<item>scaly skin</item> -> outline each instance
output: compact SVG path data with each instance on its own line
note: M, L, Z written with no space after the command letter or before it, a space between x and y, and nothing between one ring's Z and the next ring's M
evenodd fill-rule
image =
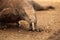
M18 21L23 20L27 21L30 25L30 30L34 30L32 31L36 30L37 25L36 27L36 25L37 23L35 11L31 4L27 1L23 0L1 0L0 3L1 3L0 10L0 22L3 23L18 23Z

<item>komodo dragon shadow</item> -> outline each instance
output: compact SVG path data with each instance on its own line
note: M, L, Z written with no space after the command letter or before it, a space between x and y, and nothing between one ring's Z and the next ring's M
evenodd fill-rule
M52 9L52 10L55 9L52 5L47 6L45 7L46 6L41 6L41 5L34 1L29 1L32 5L35 10L38 11L42 11Z

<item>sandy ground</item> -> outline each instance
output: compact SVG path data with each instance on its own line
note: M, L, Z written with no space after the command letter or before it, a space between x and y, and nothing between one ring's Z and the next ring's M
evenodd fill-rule
M45 31L39 32L35 32L23 30L20 30L20 32L18 32L19 30L19 28L14 26L15 27L11 27L5 30L0 29L0 40L60 40L60 2L41 2L41 5L47 5L45 6L50 5L51 5L55 7L55 9L54 10L40 11L36 12L37 19L38 23L36 24L40 27L38 28L43 28L44 30ZM40 2L39 1L39 3L40 3Z

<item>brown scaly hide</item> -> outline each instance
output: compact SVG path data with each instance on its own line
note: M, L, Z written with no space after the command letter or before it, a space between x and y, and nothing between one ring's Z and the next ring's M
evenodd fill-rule
M16 22L20 20L24 20L25 18L23 17L27 17L27 16L23 8L24 3L23 5L24 1L25 0L1 0L0 3L1 7L0 5L0 22ZM23 2L22 3L22 1L23 1Z
M27 21L30 25L30 30L36 30L37 24L36 14L34 9L30 3L26 0L2 0L1 3L2 4L0 8L0 22L5 23L5 24L8 23L16 23L21 20L23 20Z

